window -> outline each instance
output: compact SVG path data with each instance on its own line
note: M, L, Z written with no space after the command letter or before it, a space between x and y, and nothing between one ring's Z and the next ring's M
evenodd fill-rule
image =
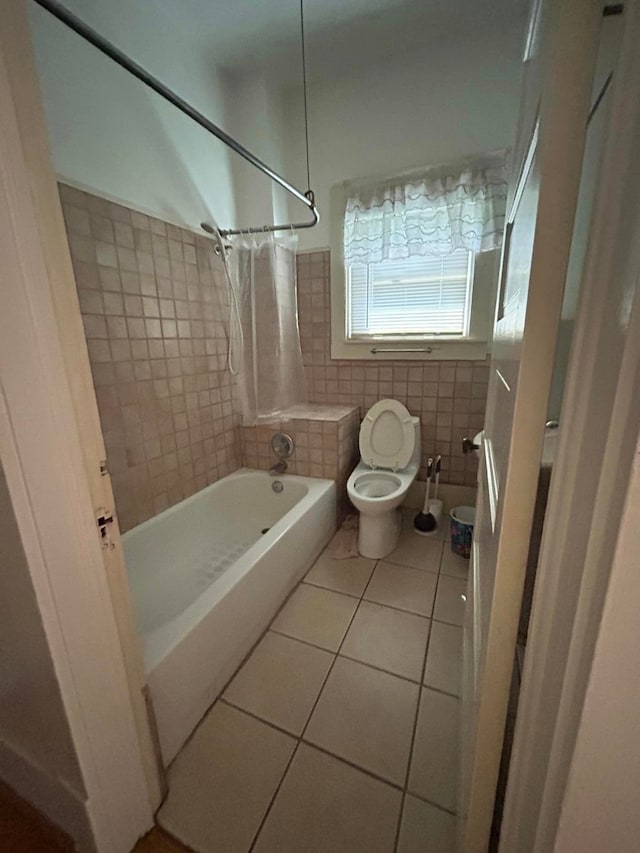
M439 336L457 338L469 336L473 275L473 252L462 249L441 257L430 255L412 257L400 260L386 260L368 264L355 264L345 267L347 339L353 341L371 339L419 338Z
M506 192L502 166L495 172L473 170L469 177L454 171L457 177L439 185L432 174L411 182L374 178L337 184L331 190L331 355L332 359L377 360L444 360L485 359L491 339L498 277ZM422 251L426 243L438 250Z

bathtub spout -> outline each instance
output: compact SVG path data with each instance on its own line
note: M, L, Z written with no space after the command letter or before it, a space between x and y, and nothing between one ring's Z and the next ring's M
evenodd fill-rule
M269 475L274 476L285 473L287 469L287 463L285 459L281 459L270 468Z

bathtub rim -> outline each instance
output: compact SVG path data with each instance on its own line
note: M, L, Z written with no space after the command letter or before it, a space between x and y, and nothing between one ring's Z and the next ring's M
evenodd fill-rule
M135 531L149 527L215 490L231 479L248 479L257 475L274 481L297 482L308 489L301 499L239 558L229 570L207 588L183 610L171 619L151 631L137 634L142 654L144 671L147 676L172 653L188 634L249 572L260 557L278 542L286 533L290 525L311 509L316 500L337 487L334 480L290 474L283 474L272 478L267 471L243 467L229 474L138 525L123 535L123 540Z

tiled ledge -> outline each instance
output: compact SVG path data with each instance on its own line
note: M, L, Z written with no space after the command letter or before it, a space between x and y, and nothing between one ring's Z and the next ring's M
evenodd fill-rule
M329 422L340 422L344 420L358 415L358 407L350 405L327 405L308 403L310 404L298 404L283 412L283 420L298 420L302 419Z
M360 420L358 407L343 405L296 405L283 413L281 417L269 422L242 427L243 451L244 464L252 468L267 470L278 461L271 448L271 438L277 432L287 432L295 441L295 452L288 461L288 473L336 480L339 516L343 516L347 509L346 482L357 460L358 436Z

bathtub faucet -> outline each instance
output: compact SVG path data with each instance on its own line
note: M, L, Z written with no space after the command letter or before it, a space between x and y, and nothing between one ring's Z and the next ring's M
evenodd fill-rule
M276 463L272 466L269 472L271 476L275 476L279 474L284 474L287 469L287 463L285 459L281 459Z

